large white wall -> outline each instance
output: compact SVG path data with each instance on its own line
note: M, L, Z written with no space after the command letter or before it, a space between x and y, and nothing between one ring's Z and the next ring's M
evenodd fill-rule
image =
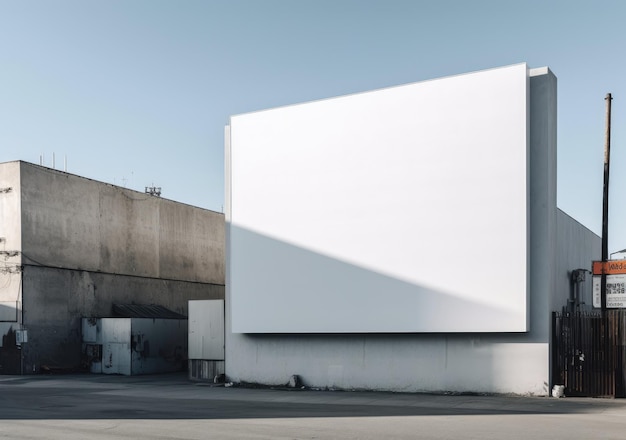
M307 385L348 389L355 388L407 391L462 391L495 392L544 395L548 393L550 385L549 355L550 315L553 306L555 289L568 289L567 277L557 273L557 264L556 181L556 78L547 68L530 70L529 93L530 128L528 230L529 245L527 269L529 291L528 306L529 327L526 333L416 333L394 334L375 333L347 334L247 334L233 328L233 307L238 289L230 284L233 261L227 257L226 318L226 374L230 380L275 384L286 383L291 374L299 374ZM295 320L309 302L287 301ZM475 263L479 250L474 248L464 251L462 260ZM382 295L373 302L382 309L394 296ZM448 256L458 262L459 249L447 249ZM447 310L443 308L435 315L445 320ZM227 253L232 239L232 228L227 234ZM326 310L332 313L335 302L324 304ZM471 215L479 215L483 206L477 206ZM237 183L227 180L227 191ZM577 249L580 254L590 253L589 249ZM272 261L272 254L264 254L260 256ZM496 255L497 259L506 261L506 255ZM322 214L331 217L335 214L327 210ZM232 166L227 153L227 171ZM227 228L238 227L229 223L227 210ZM227 148L231 133L226 130ZM277 285L281 283L280 276L273 280ZM267 318L260 309L260 319ZM360 313L356 309L345 313ZM500 237L486 237L490 239L504 239ZM232 205L232 214L238 207Z
M231 117L230 132L230 254L233 331L244 333L463 332L525 332L528 328L527 298L528 224L528 70L525 64L518 65Z

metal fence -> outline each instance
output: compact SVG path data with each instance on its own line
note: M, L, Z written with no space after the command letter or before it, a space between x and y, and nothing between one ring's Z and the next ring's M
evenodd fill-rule
M624 367L626 363L625 355L626 337L626 310L610 310L605 312L553 312L552 326L553 384L565 385L565 394L571 396L606 397L626 397Z

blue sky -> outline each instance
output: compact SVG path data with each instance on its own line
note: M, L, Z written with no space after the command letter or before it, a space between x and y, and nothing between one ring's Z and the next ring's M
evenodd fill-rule
M559 127L558 136L558 204L563 210L598 233L601 229L601 208L605 94L613 93L610 252L626 248L626 114L626 34L623 30L626 2L618 1L316 1L166 1L158 0L94 1L0 0L0 162L20 159L37 163L43 153L46 166L52 166L53 152L59 169L67 156L68 172L142 191L145 186L161 186L164 197L221 212L223 205L223 129L230 115L523 62L532 67L549 66L558 78Z

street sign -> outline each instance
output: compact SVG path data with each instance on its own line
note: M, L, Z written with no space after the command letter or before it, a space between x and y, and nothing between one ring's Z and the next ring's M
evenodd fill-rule
M626 274L613 274L606 276L606 308L626 308ZM601 275L594 275L592 279L593 303L593 308L601 308Z

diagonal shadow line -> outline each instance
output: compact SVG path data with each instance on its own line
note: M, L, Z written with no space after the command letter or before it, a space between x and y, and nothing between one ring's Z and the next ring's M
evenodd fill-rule
M436 288L406 281L340 260L234 225L230 225L230 282L234 333L404 333L503 332L524 332L527 310L509 310L462 297L462 293L445 292Z

